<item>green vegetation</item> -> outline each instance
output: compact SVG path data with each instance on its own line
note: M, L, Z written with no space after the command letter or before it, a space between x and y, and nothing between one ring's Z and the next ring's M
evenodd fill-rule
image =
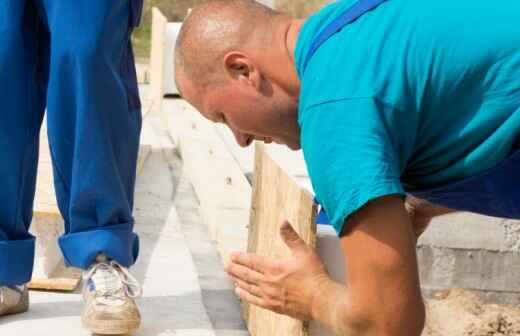
M188 9L202 2L204 0L144 0L143 13L140 26L136 28L132 37L135 54L138 60L146 62L149 57L150 53L151 25L151 11L152 7L158 7L161 11L168 19L170 21L174 22L183 20L187 13Z

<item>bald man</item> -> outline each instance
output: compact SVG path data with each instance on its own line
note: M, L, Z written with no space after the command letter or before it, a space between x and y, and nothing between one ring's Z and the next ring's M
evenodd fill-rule
M284 144L294 150L302 148L314 190L340 238L348 273L347 285L332 281L318 256L306 246L287 221L281 225L280 234L294 254L289 260L272 260L249 254L235 253L226 269L236 283L238 296L252 304L303 320L316 319L339 335L421 335L425 314L420 288L415 250L416 237L433 216L456 209L509 218L520 218L520 70L520 2L509 0L498 5L482 0L461 0L455 4L448 0L351 0L335 2L306 20L296 20L248 0L211 0L192 11L182 27L176 46L176 82L183 96L209 120L225 123L233 132L239 145L247 146L254 140ZM412 201L405 204L407 194Z

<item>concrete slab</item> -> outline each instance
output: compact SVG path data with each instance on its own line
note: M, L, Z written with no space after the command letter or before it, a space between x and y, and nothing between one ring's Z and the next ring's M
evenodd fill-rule
M505 221L504 219L483 216L471 213L460 212L447 215L440 216L434 219L428 229L419 240L419 245L426 245L438 247L461 249L481 249L491 251L506 251L510 249L507 244L506 235L506 227L503 225Z

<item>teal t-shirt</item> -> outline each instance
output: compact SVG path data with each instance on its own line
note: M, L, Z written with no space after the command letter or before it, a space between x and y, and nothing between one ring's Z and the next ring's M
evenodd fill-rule
M354 2L349 0L329 5L306 21L299 35L295 52L296 67L301 81L299 116L302 148L316 196L327 212L337 232L341 231L346 218L372 199L391 194L404 194L404 187L422 189L452 183L495 166L511 153L513 142L520 132L520 0L491 1L487 0L389 0L342 29L321 46L303 70L303 63L314 37Z

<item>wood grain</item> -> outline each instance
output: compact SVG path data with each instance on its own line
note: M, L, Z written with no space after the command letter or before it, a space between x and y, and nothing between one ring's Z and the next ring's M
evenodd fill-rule
M284 220L288 220L306 243L315 249L316 237L316 231L315 218L317 209L312 196L309 192L301 188L266 152L262 144L256 144L255 167L253 179L253 191L248 243L248 251L263 256L280 259L290 256L290 251L281 239L279 233L280 225ZM308 328L303 322L256 307L244 305L244 313L251 336L301 336L308 335Z

